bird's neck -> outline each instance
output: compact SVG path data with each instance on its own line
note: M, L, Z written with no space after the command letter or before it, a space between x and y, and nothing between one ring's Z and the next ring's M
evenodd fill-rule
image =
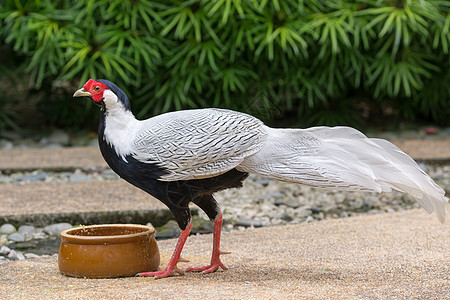
M134 116L130 110L127 110L121 107L114 107L102 111L101 114L99 128L99 143L103 143L106 144L115 150L116 154L123 159L128 155L132 153L131 147L131 143L139 127L140 123Z

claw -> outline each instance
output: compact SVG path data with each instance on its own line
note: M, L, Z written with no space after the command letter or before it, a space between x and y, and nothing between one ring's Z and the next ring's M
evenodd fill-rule
M211 259L211 263L208 266L189 268L185 269L186 272L202 272L202 274L206 274L214 272L221 268L224 270L228 270L228 269L221 261L219 257L219 255L224 254L229 254L232 252L225 252L223 253L220 251L218 256Z
M170 271L168 267L166 270L162 270L153 272L147 272L139 273L135 276L140 277L153 277L156 279L167 277L174 275L177 273L180 275L184 275L185 274L183 270L182 270L177 267L175 267L171 270Z
M228 269L223 263L219 261L219 262L211 264L207 266L200 267L194 268L188 268L184 271L189 272L202 272L202 274L206 274L214 272L218 270L220 266L223 270L228 270Z

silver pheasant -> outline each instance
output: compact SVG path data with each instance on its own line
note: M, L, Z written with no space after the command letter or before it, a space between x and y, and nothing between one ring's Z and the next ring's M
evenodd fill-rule
M76 91L73 97L88 96L100 107L99 142L101 152L110 167L124 179L164 202L173 213L182 230L176 249L166 269L161 271L141 273L140 276L167 277L176 272L183 273L177 266L183 246L192 228L191 217L188 204L193 201L215 222L213 252L210 265L199 268L188 268L187 271L213 272L220 267L226 269L220 258L220 233L222 225L222 213L212 193L228 188L239 187L250 172L284 181L312 186L318 188L335 190L389 192L393 189L412 195L428 213L435 212L442 223L445 219L445 205L448 201L443 190L408 155L386 140L369 138L355 129L347 127L315 127L307 129L276 129L268 127L256 118L246 114L222 109L198 109L166 113L146 120L137 120L131 112L129 100L123 91L110 81L90 79L81 90Z

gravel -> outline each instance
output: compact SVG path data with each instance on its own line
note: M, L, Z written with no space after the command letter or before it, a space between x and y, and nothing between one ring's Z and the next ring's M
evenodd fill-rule
M16 182L27 181L44 181L48 176L49 175L45 172L37 172L39 173L24 175L19 177L15 179Z
M8 239L9 241L18 242L23 242L25 241L25 237L24 234L16 232L14 233L13 233L9 235L8 234Z
M241 230L251 227L263 227L290 224L307 223L325 219L342 218L364 214L376 214L387 212L401 211L420 207L411 196L399 192L385 193L368 193L325 191L303 186L281 182L258 176L250 175L249 179L245 181L243 189L231 189L217 193L215 197L222 207L224 216L224 231ZM34 258L36 254L30 255L40 240L53 240L61 231L73 227L68 223L56 223L40 229L30 225L23 225L17 228L10 224L1 224L0 229L0 246L7 247L16 247L20 248L12 254L3 248L0 252L0 263L15 260ZM118 180L118 177L110 170L86 170L78 169L73 172L47 172L45 182L71 182L76 175L76 180L83 177L88 181ZM422 168L441 186L450 194L450 165L437 166L421 164ZM175 238L179 233L179 228L175 221L169 221L167 224L158 229L157 239ZM193 220L196 227L195 233L212 233L212 226L205 214L199 209L199 216ZM33 181L16 181L18 174L3 175L10 178L9 182L17 184L33 184ZM43 254L51 254L57 252L58 242L56 241L53 248ZM20 178L31 176L40 172L34 171L27 173L21 173Z
M52 224L45 227L44 227L43 231L48 234L51 235L58 235L63 231L69 229L73 227L71 224L67 223L58 223L56 224Z
M25 235L30 234L34 234L32 233L36 232L36 228L34 226L30 225L21 225L18 230L18 232Z
M347 192L327 191L304 186L263 179L257 176L250 176L248 180L244 182L244 188L237 190L227 190L216 194L216 198L223 208L225 222L234 226L226 226L229 230L237 225L247 227L252 226L251 222L242 222L248 220L259 222L264 226L268 226L300 223L333 218L341 218L364 214L372 214L399 211L419 207L418 203L410 196L399 192L384 193L380 194L376 193ZM425 170L436 182L450 193L450 165L438 166L421 165ZM203 213L199 214L204 217Z
M60 244L59 235L61 231L74 227L68 223L57 223L41 228L36 228L31 225L22 225L17 229L11 224L4 224L1 226L14 229L12 233L8 234L4 233L0 234L0 264L10 261L29 259L36 258L42 256L32 252L35 251L44 255L57 253Z
M233 189L220 192L215 195L223 210L225 231L236 230L242 230L249 227L261 227L314 222L319 220L337 218L345 218L357 215L399 211L419 207L416 201L408 195L397 192L379 194L375 193L341 192L325 191L303 186L281 182L258 176L250 175L242 189ZM13 260L31 259L39 255L31 252L39 241L52 240L63 230L73 226L67 223L49 224L44 228L36 228L31 225L26 225L16 228L10 224L0 224L0 264ZM108 168L79 168L72 171L59 172L46 170L23 171L11 173L0 173L0 184L33 184L38 181L62 183L75 182L93 182L119 180L118 176ZM80 145L96 144L96 138L79 138L71 139L70 135L61 131L55 131L43 137L31 139L19 137L13 133L9 133L0 138L0 149L33 148L50 148L74 145L75 140ZM450 194L450 165L429 165L421 163L421 167L443 188ZM171 221L157 231L160 239L175 237L180 232L176 222ZM206 215L199 209L199 218L195 219L194 224L199 226L195 232L204 233L211 232L212 227ZM444 129L445 137L450 136L450 131ZM11 249L19 244L20 250ZM29 248L26 243L31 243Z
M12 131L2 131L0 138L0 149L3 150L21 149L40 148L51 149L60 148L68 146L95 146L97 138L96 138L95 134L82 132L76 133L70 133L59 129L54 130L49 132L24 130L23 132L19 133Z
M114 180L119 179L119 176L109 169L101 168L92 168L88 169L76 169L72 172L51 172L53 171L44 172L40 170L36 170L29 172L19 172L4 174L0 171L0 184L14 183L18 183L25 184L34 182L38 181L49 182L61 183L74 182L85 182L109 180Z
M254 228L261 227L262 227L262 222L258 220L250 219L239 219L237 223L236 222L236 226L251 227L256 227Z
M68 146L98 146L96 134L91 132L67 132L60 129L56 129L51 131L42 131L24 130L20 133L13 131L3 130L0 135L0 150L24 149L37 148L44 148L49 149L60 148ZM431 140L448 139L450 136L450 127L443 128L435 127L423 126L412 129L402 128L396 131L388 131L384 132L367 130L366 135L373 137L378 137L392 140L397 139L407 140L414 139L426 139Z
M10 234L16 232L16 228L13 225L9 224L3 224L0 228L0 234Z

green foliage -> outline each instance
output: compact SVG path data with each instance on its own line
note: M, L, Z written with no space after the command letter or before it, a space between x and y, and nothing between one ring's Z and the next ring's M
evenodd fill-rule
M17 116L14 112L5 107L7 103L7 99L4 97L0 97L0 132L6 129L7 128L11 128L17 131L19 128L14 120Z
M69 82L71 89L80 86L90 78L107 78L121 86L131 98L134 111L141 117L177 109L211 106L230 108L248 112L268 120L281 118L286 114L296 113L301 125L359 123L359 118L354 116L363 98L369 107L379 103L398 109L400 117L424 118L448 125L450 121L449 47L450 39L450 5L448 1L398 0L385 1L371 0L302 0L213 0L164 1L76 0L4 0L0 9L2 44L13 52L9 71L27 79L28 86L53 92L49 87L62 86L61 82ZM78 107L58 104L45 108L53 118L49 122L71 125L81 121L88 122L81 114L91 116L92 106Z

